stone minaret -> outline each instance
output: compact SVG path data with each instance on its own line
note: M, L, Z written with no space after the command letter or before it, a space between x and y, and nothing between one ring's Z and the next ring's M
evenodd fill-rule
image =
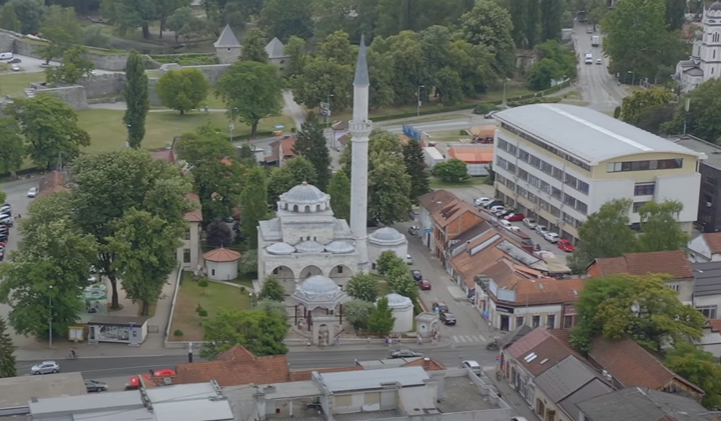
M351 227L357 251L359 255L359 272L368 272L369 266L367 247L367 233L368 171L369 137L372 127L372 123L368 118L369 96L369 79L367 65L365 40L362 35L355 73L354 86L353 119L348 123L352 137L351 198Z

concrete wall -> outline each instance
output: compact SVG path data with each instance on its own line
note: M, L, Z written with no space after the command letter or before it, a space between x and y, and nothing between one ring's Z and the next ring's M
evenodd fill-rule
M85 88L78 85L53 88L49 88L36 84L31 84L30 87L35 89L35 94L48 94L56 96L60 98L72 108L76 110L83 110L88 108L88 103Z
M119 94L123 94L125 86L125 73L114 73L112 74L102 74L89 76L78 82L78 85L84 86L87 98L93 98L103 96Z
M217 82L224 73L230 68L231 64L220 64L216 65L207 65L187 66L183 66L183 68L190 68L200 70L204 75L207 80L213 85Z
M220 63L227 64L231 64L236 62L240 60L241 54L242 54L241 47L234 47L232 48L216 48L216 55Z

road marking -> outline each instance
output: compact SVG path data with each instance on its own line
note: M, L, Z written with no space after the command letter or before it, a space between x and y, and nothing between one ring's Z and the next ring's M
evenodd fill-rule
M478 334L480 335L453 335L452 337L453 341L458 343L462 342L466 343L481 342L487 342L487 340L484 335Z

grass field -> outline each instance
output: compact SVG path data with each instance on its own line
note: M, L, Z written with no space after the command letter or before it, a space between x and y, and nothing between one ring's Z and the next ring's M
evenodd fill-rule
M225 309L246 310L250 309L250 299L247 292L243 292L238 288L212 282L209 282L209 286L204 291L192 279L192 275L188 272L184 272L178 295L171 325L171 333L170 340L191 341L203 341L203 335L202 320L214 317L219 309ZM200 317L196 311L198 304L208 312L208 317ZM183 331L183 337L176 337L172 334L177 330Z
M40 82L45 82L45 73L20 73L2 72L0 75L0 95L4 96L7 95L22 95L28 87L29 83Z

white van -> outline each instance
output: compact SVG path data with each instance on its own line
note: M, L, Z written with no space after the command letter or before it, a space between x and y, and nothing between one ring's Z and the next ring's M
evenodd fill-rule
M585 64L593 64L593 55L591 53L587 53L585 56Z
M9 60L13 58L14 57L12 52L3 52L5 53L0 53L0 60Z

